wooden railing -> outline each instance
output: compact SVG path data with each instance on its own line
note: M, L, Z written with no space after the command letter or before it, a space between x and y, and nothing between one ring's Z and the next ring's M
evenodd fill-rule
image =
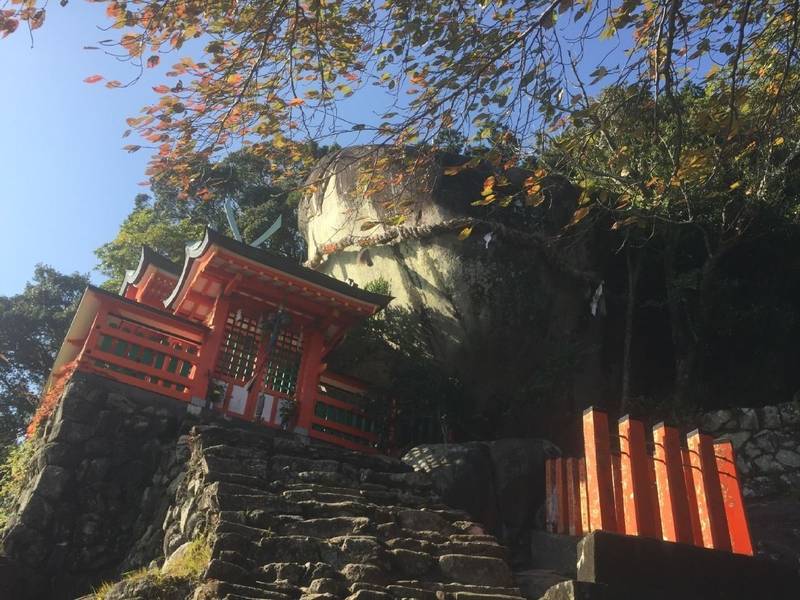
M201 344L144 322L149 315L143 312L139 321L135 315L120 316L112 302L97 313L78 361L78 370L96 373L123 383L188 402L191 398L191 393L197 374L198 355ZM124 312L131 313L131 307L127 305Z
M686 436L686 446L682 448L680 432L675 428L658 423L652 430L653 453L649 452L643 423L626 416L619 420L617 434L610 433L607 415L590 407L583 415L584 456L579 458L555 458L546 460L546 519L548 531L579 536L597 529L631 535L639 535L748 555L754 554L731 442L727 440L714 441L711 436L696 430Z
M377 452L378 437L374 420L367 414L365 408L368 401L366 384L349 379L345 380L334 374L326 373L321 378L316 399L309 433L311 437L351 449L367 452Z

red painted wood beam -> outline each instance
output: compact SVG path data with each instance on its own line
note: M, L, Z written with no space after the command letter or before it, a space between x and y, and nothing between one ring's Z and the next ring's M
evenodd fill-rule
M653 427L653 435L655 446L654 463L662 532L663 539L667 541L686 543L692 543L692 536L688 502L683 472L679 431L675 428L666 426L663 422Z
M580 458L578 462L579 476L579 492L581 515L581 527L583 533L587 533L591 530L589 512L589 506L585 460L584 458Z
M739 476L735 461L733 446L730 440L721 440L714 443L715 458L720 480L722 494L732 548L732 552L753 556L753 550L749 525L745 510L742 496Z
M579 536L583 534L580 498L580 487L579 466L578 459L574 458L567 458L565 462L567 486L568 524L568 534L575 536Z
M618 425L619 430L622 486L622 493L624 501L624 533L631 535L638 535L661 539L660 529L656 527L653 508L654 500L652 493L652 479L648 471L651 469L651 459L647 452L644 424L626 415L620 419Z
M612 472L614 499L615 515L618 531L622 532L624 525L624 500L622 487L621 470L621 457L619 453L614 452L611 454L612 466Z
M691 465L688 450L682 448L681 452L685 486L686 488L693 543L697 546L702 547L703 543L696 495L694 485Z
M556 516L556 532L560 534L568 534L568 521L569 511L567 493L565 460L559 457L555 459L555 476L557 505Z
M615 533L617 529L613 489L613 482L608 424L608 416L592 407L583 412L583 431L587 480L587 491L589 503L590 523L592 530L599 529Z
M687 436L689 455L698 508L703 545L708 548L731 551L731 545L721 487L714 451L712 437L695 430Z

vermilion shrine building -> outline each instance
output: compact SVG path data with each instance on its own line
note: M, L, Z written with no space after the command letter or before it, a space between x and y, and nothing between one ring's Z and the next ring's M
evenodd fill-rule
M208 229L203 240L187 248L183 269L145 247L137 269L128 272L118 295L90 286L85 293L57 358L48 384L74 369L95 374L234 417L273 427L292 428L296 432L353 449L374 450L378 440L374 424L364 410L366 387L362 382L327 371L326 358L351 328L385 307L392 298L363 290L299 265L287 257L252 247Z

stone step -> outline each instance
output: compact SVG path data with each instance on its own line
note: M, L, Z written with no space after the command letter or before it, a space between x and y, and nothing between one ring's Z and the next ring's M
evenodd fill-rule
M339 516L356 517L367 517L378 523L393 523L394 520L390 513L385 510L381 507L368 503L347 501L337 502L323 502L316 500L306 500L293 503L294 508L306 518L331 518Z
M288 483L317 483L322 485L326 485L346 487L358 487L358 480L342 473L337 472L308 470L289 474L285 481Z
M254 587L236 584L223 581L219 581L216 585L216 591L220 597L224 597L243 598L261 600L292 600L292 596L285 594L261 589Z
M369 533L372 528L372 521L366 517L332 517L330 518L314 518L305 520L281 521L276 527L276 532L285 535L312 535L316 537L327 539L347 535L357 535Z
M509 554L508 549L494 542L449 542L438 547L438 554L461 554L492 557L508 560Z
M341 463L334 460L324 459L317 460L298 456L291 456L283 454L275 454L270 459L270 468L273 473L282 473L285 469L289 474L301 471L314 471L341 472Z
M338 502L368 502L368 500L360 495L334 493L320 492L306 489L304 490L286 490L281 492L281 496L289 502L313 501L333 503Z
M324 493L328 493L361 497L362 494L355 481L352 486L310 482L287 482L284 486L284 490L291 491L311 491Z
M513 583L512 573L507 563L501 559L488 557L457 554L448 554L438 557L439 566L444 576L454 582L476 585L484 585L502 587L511 587Z

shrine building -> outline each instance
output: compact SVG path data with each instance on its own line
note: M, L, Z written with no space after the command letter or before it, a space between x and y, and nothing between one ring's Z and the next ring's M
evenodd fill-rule
M376 426L365 410L367 386L363 382L327 371L326 358L348 331L386 306L392 298L361 289L300 265L288 257L254 247L207 229L203 240L187 248L183 268L145 247L137 268L127 273L118 295L93 286L87 288L54 365L48 384L78 369L191 404L197 412L203 407L229 417L286 429L352 449L375 451L378 441Z

